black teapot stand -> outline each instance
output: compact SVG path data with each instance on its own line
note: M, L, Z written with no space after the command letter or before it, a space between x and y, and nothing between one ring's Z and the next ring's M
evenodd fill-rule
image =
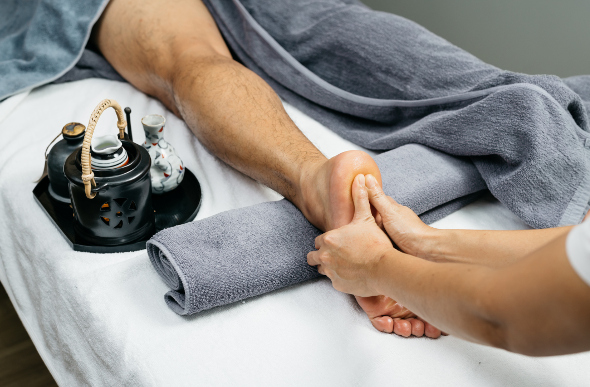
M155 220L156 232L194 220L200 208L202 200L202 194L199 182L195 175L186 167L184 179L177 188L167 193L152 195L152 205L155 212ZM107 246L97 245L84 240L75 233L73 225L73 210L70 204L55 200L49 193L49 180L46 175L34 188L33 193L37 201L60 231L74 251L101 253L130 252L145 249L147 240L153 235L132 243L115 246Z

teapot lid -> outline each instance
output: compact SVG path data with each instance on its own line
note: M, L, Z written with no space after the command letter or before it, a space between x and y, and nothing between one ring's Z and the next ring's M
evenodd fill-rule
M76 137L85 132L86 128L83 124L75 122L73 122L66 124L62 129L62 133L65 139L66 138L71 138Z

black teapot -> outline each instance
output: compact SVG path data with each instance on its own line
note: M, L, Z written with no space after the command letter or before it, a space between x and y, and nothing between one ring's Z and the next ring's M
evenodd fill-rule
M126 123L120 106L115 100L105 99L93 111L81 147L72 152L67 158L63 167L69 186L69 193L74 214L73 223L75 233L91 243L107 246L117 246L141 240L154 234L155 230L155 217L152 203L150 170L151 160L147 150L130 141L125 132ZM92 164L91 143L95 127L101 114L111 106L117 114L119 135L110 140L106 135L93 151L98 152L102 149L109 150L99 164Z

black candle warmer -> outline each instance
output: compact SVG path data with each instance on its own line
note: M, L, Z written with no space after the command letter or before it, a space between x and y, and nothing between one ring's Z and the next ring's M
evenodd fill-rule
M150 170L151 162L149 154L144 148L126 140L125 133L126 122L120 105L114 100L105 99L93 110L84 138L82 148L72 153L67 159L64 165L64 172L69 182L69 192L74 213L74 229L77 234L91 243L108 246L116 246L134 242L152 235L155 231L155 218L152 204ZM90 146L94 130L101 115L108 107L113 107L117 115L119 132L119 138L129 157L129 161L125 166L106 170L92 170L90 150Z
M112 100L103 100L94 111L85 133L83 124L68 124L62 131L63 137L71 136L53 147L48 157L49 176L45 175L34 188L33 193L39 204L74 250L98 253L133 251L144 249L146 242L155 232L194 220L201 204L201 188L198 180L188 168L184 169L185 177L178 187L171 191L161 194L151 194L150 156L144 148L133 143L130 122L130 109L126 107L128 135L124 132L126 124L119 104ZM92 157L89 151L94 130L101 113L112 106L117 114L120 142L129 157L127 163L110 169L92 169Z

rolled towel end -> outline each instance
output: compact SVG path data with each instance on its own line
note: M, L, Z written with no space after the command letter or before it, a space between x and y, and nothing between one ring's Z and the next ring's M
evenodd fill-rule
M308 222L298 209L285 199L277 202L269 202L242 209L225 212L212 217L161 231L147 242L147 252L156 271L171 290L165 296L165 303L178 315L189 315L256 296L319 277L317 270L307 264L306 254L314 248L314 240L321 232Z

